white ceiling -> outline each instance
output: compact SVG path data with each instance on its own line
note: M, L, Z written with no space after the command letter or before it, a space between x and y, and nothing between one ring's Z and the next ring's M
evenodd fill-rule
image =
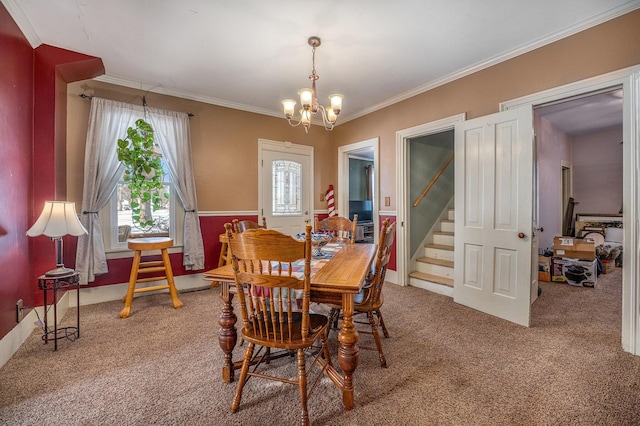
M103 60L107 73L98 80L269 115L282 116L280 100L297 97L298 88L310 86L311 50L306 41L314 34L323 40L316 52L317 89L320 102L326 105L328 94L342 93L345 97L341 122L358 117L470 73L567 36L640 7L640 0L346 0L327 0L316 2L280 0L1 0L34 48L43 43L98 57Z
M589 133L616 126L623 126L623 93L621 89L617 89L599 93L586 95L560 102L556 102L551 105L546 105L536 109L536 113L550 122L558 129L571 136Z

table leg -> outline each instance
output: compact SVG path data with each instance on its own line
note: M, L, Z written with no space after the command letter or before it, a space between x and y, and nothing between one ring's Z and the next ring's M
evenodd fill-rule
M233 310L232 302L233 296L229 288L229 283L221 282L221 291L220 296L223 301L223 305L222 312L219 317L219 345L224 353L224 357L222 375L223 381L231 383L234 379L234 365L232 357L232 353L237 341L237 331L235 326L237 318Z
M358 334L353 321L354 303L354 294L342 294L342 301L343 319L338 338L340 345L338 352L338 362L344 374L343 401L343 405L345 409L349 409L353 408L354 402L354 398L353 375L357 367L358 361L358 349L357 344L358 338Z

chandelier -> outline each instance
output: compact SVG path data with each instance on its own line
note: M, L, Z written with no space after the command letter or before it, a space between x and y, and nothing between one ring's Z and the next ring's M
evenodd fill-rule
M312 73L308 78L313 81L311 89L307 88L300 89L298 92L302 108L299 110L300 114L300 119L292 119L295 113L296 101L291 99L286 99L282 101L285 116L290 125L294 127L302 124L307 134L310 127L312 115L320 112L324 126L326 130L332 130L339 114L342 108L342 103L343 95L339 94L334 94L329 96L330 106L326 108L318 104L316 92L316 81L320 77L316 74L315 65L315 49L321 45L320 37L314 36L308 38L308 43L312 48Z

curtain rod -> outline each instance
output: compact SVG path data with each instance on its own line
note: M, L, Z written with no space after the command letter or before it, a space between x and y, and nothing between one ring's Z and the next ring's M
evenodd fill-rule
M78 96L84 99L89 99L90 101L93 97L94 96L83 94L85 93L82 93ZM146 98L145 100L143 95L143 106L146 106ZM193 113L187 113L190 118L195 116L194 115Z

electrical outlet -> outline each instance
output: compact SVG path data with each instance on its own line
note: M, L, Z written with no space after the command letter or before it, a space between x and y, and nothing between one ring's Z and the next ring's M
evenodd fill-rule
M21 299L19 299L16 304L16 319L18 323L23 319L24 313L23 315L24 309L23 300Z
M322 193L320 195L320 200L321 202L325 201L325 195L326 194Z
M390 206L390 198L391 197L387 196L385 197L384 198L384 202L386 207Z

